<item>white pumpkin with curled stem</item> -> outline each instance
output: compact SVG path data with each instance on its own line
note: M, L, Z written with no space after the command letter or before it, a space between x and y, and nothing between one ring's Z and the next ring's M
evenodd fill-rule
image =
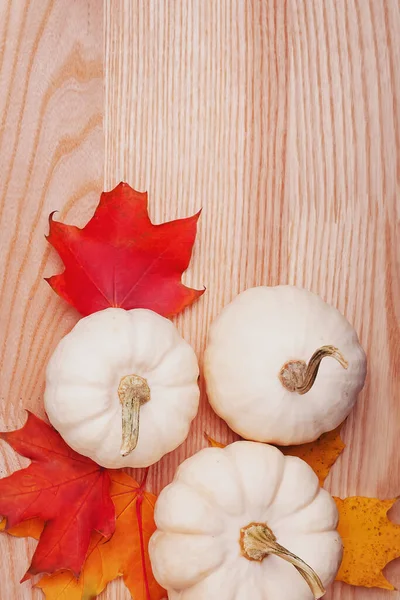
M72 448L107 468L136 467L149 466L182 443L188 435L190 425L198 410L199 396L197 359L191 346L183 339L170 321L152 311L144 309L124 310L116 307L94 313L79 321L72 331L61 340L48 364L46 376L45 407L50 421Z
M204 367L208 398L216 413L224 419L232 429L246 439L288 445L310 442L341 424L351 410L364 383L366 374L366 357L354 329L342 314L313 293L293 286L254 287L240 294L224 309L211 326L205 356Z
M153 572L158 582L167 589L169 600L309 600L322 597L327 586L334 580L342 558L342 542L336 530L338 515L334 500L326 490L320 488L317 476L307 464L297 457L285 456L275 447L260 443L240 441L223 448L205 448L181 464L172 483L162 491L156 503L155 518L157 529L150 540L149 549Z

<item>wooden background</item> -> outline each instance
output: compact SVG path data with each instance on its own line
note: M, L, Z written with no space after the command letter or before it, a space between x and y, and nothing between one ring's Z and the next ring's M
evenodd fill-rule
M25 407L43 416L44 366L57 343L79 316L52 292L42 278L60 270L60 262L44 241L49 211L60 209L60 219L83 225L91 215L103 188L109 189L122 180L149 192L151 216L155 222L186 216L204 207L193 259L184 281L196 287L208 286L201 300L177 319L177 325L202 358L209 323L239 291L257 284L293 283L313 289L344 312L357 329L370 358L367 385L343 432L347 447L327 482L334 495L376 495L382 498L400 495L399 425L400 341L399 187L400 181L400 4L395 0L110 0L0 0L0 278L0 427L11 430L23 424ZM28 583L19 585L35 543L0 535L0 600L26 600L43 596ZM234 439L204 399L188 442L151 470L151 485L156 492L167 483L181 460L204 445L204 429L222 442ZM336 583L326 597L330 600L399 600L400 593L358 589ZM1 444L0 477L27 463ZM130 596L121 582L114 582L101 597L110 600L125 600ZM400 566L393 562L386 573L394 585L400 586Z

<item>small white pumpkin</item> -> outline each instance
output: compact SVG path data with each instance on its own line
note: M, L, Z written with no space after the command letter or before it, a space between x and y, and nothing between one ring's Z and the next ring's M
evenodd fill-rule
M47 366L45 398L45 407L50 421L72 448L107 468L134 467L145 467L157 462L163 455L173 450L183 442L188 434L191 422L197 413L199 398L197 358L192 348L179 334L175 326L167 319L149 310L141 309L128 310L109 308L82 319L59 343Z
M335 429L349 414L364 383L366 372L366 357L354 329L340 312L309 291L291 286L251 288L237 296L211 325L204 366L208 398L216 413L224 419L232 429L246 439L283 445L300 444L313 441L323 433Z
M150 541L149 550L154 574L157 580L167 591L170 600L310 600L324 595L324 588L334 580L342 559L342 542L336 530L338 515L334 500L326 490L320 488L317 476L307 464L297 457L285 456L275 447L258 443L240 441L223 448L205 448L180 465L172 483L162 491L156 503L155 518L157 529Z

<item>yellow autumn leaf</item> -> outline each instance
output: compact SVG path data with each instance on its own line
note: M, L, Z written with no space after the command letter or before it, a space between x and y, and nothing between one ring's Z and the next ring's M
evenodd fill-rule
M286 455L296 456L302 459L313 468L319 478L322 487L332 467L345 447L340 435L342 424L334 430L321 435L316 441L296 446L278 447Z
M336 579L354 586L375 587L391 590L396 589L387 581L382 572L387 564L400 556L400 525L393 524L386 515L395 503L396 499L382 501L374 498L358 497L351 497L343 500L335 498L336 503L340 514L338 530L342 538L344 546L344 557Z
M332 431L324 434L314 442L296 446L278 447L286 455L296 456L304 460L316 473L319 478L322 487L331 468L345 447L345 445L341 439L340 432L342 425ZM205 433L205 438L210 446L223 448L225 445L215 440Z

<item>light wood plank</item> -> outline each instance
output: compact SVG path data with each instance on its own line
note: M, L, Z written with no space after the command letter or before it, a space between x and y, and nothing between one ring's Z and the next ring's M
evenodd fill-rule
M106 188L122 180L149 193L151 215L156 222L190 214L203 207L198 240L186 281L193 286L207 285L205 297L177 319L178 326L202 358L209 323L238 292L252 285L290 283L309 287L337 306L355 325L369 356L370 369L367 386L345 429L347 448L327 483L335 495L363 494L390 497L400 492L398 439L399 405L395 398L399 383L399 255L395 243L399 214L399 76L396 69L400 48L400 14L397 0L373 0L205 1L171 2L114 0L108 4L106 14ZM179 462L205 445L204 429L218 440L229 441L235 437L210 409L203 394L202 407L187 443L151 470L151 482L157 491L169 482ZM335 583L328 600L379 600L400 598L400 594L358 589ZM391 581L400 585L400 570L394 563L390 568ZM123 599L115 585L106 597Z
M310 288L341 309L355 325L368 352L370 364L367 386L345 429L347 449L335 467L327 484L335 495L365 494L387 497L399 494L399 455L396 445L400 410L395 396L399 386L399 255L396 244L399 231L399 180L400 8L397 0L219 0L158 1L110 0L105 5L105 189L109 189L121 180L149 193L151 216L158 222L203 210L192 266L184 279L191 285L208 287L203 299L176 320L180 329L202 357L209 323L239 291L257 284L296 283ZM43 241L48 211L60 207L69 222L85 223L97 200L102 170L101 12L96 1L44 4L37 1L1 6L1 88L10 91L0 98L3 173L0 272L8 281L1 289L2 425L13 428L23 422L22 404L40 413L45 364L52 349L77 317L42 283L42 273L51 274L58 263ZM201 409L188 441L151 470L151 485L156 492L170 480L177 464L204 445L203 430L225 442L235 438L210 409L203 394ZM17 584L32 551L32 543L0 536L5 561L2 566L5 598L40 598L39 592ZM336 584L326 597L330 600L379 600L400 598L400 594L359 589ZM121 581L110 585L101 598L120 600L130 598ZM1 475L23 463L2 447ZM391 581L400 586L400 570L394 562L389 569Z
M56 297L43 278L59 269L60 264L44 239L48 215L52 210L59 209L63 217L84 222L96 204L102 187L104 149L103 126L103 7L95 0L21 0L15 3L4 0L0 4L0 121L0 161L1 167L0 190L0 401L0 426L2 430L20 426L25 420L25 407L43 416L44 369L50 353L60 338L75 322L78 316ZM35 542L0 535L1 600L25 600L44 597L40 590L33 590L30 581L20 586L19 581L29 565ZM4 476L26 462L0 444L0 476Z

